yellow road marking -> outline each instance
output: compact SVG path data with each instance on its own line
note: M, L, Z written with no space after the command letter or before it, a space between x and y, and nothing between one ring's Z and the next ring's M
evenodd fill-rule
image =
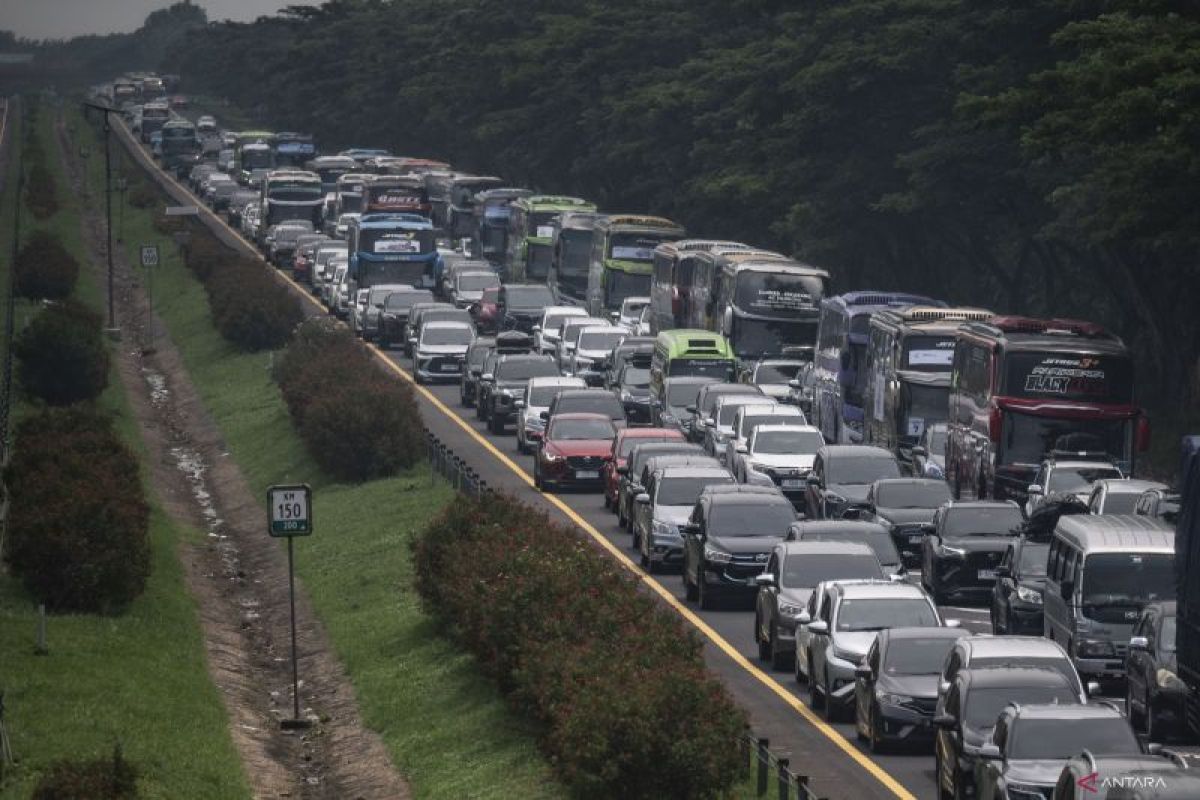
M619 563L692 625L740 667L773 693L852 759L900 800L917 800L913 794L776 680L755 666L729 642L669 590L645 572L616 545L556 495L543 492L542 497L553 505L581 529ZM417 384L412 375L392 360L385 351L370 343L365 343L369 350L387 368L409 384L440 412L463 430L478 444L491 454L528 486L533 486L533 480L521 467L424 386ZM325 307L304 287L290 276L268 264L274 273L301 292L304 298L325 312ZM204 205L198 204L203 214L244 241L240 233ZM158 170L165 178L190 195L189 190L167 173ZM266 260L256 253L258 258L266 265Z

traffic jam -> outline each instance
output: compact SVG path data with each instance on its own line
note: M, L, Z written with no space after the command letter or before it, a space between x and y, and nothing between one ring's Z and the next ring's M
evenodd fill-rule
M585 199L510 186L500 177L459 172L446 162L361 147L323 154L304 133L223 130L211 115L190 119L163 104L126 100L125 124L157 161L293 281L528 472L537 489L566 503L828 723L919 796L993 798L1200 797L1200 772L1190 770L1189 745L1200 737L1200 630L1185 610L1190 588L1176 577L1194 557L1200 485L1200 437L1184 437L1180 486L1143 478L1138 459L1150 445L1150 425L1137 400L1135 360L1121 338L1088 320L1025 317L901 291L835 290L836 273L748 243L711 239L661 216L601 209Z

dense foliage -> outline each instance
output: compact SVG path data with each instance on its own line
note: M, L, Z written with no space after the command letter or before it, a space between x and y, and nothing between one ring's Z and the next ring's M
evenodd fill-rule
M17 428L13 458L4 474L11 501L4 559L34 598L56 611L117 612L143 592L150 569L148 513L136 459L113 430L111 419L86 405L48 409L24 420Z
M38 230L32 233L18 252L14 262L16 294L21 297L37 300L47 299L58 300L64 299L70 295L78 278L80 266L74 256L48 231Z
M51 405L59 406L95 399L107 387L109 355L103 339L100 317L84 305L71 299L44 308L15 339L13 347L21 386L28 395Z
M276 364L275 376L293 421L312 456L326 473L340 480L356 482L387 476L412 466L424 456L423 425L410 385L384 374L350 331L327 318L313 318L302 324Z
M738 742L746 721L721 684L707 672L696 636L685 630L680 620L642 591L620 568L581 539L576 531L507 496L454 503L425 530L415 545L418 588L429 610L461 645L474 654L519 710L542 722L542 745L575 795L590 798L712 798L725 796L743 768Z
M1136 346L1156 396L1177 402L1196 389L1200 318L1177 299L1200 291L1195 259L1200 249L1200 6L1175 0L1043 0L1019 4L972 0L720 0L514 0L505 4L473 0L340 0L249 24L224 24L195 29L163 65L184 75L189 89L222 95L281 129L313 129L325 147L385 145L402 154L443 156L462 168L500 174L516 182L589 196L607 208L658 212L677 217L695 234L731 237L791 251L832 270L839 288L907 288L1009 312L1085 317L1104 322Z

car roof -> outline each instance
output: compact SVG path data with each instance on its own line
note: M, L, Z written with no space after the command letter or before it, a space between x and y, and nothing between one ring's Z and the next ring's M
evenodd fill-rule
M760 423L754 426L754 431L758 433L773 431L797 431L819 433L818 429L812 425L804 424L774 423Z
M616 401L615 395L609 390L598 388L579 388L562 391L558 396L560 400L577 398L598 397L610 398Z
M544 376L531 378L528 384L530 388L550 386L562 386L576 388L581 388L585 386L583 379L571 376Z
M1165 490L1169 488L1166 484L1152 480L1129 478L1103 478L1092 483L1093 488L1103 487L1108 494L1140 494L1149 490Z
M557 422L565 420L569 421L574 420L597 420L606 422L611 424L612 420L606 415L588 412L567 412L553 415L552 421Z
M602 325L594 325L584 326L582 333L608 333L612 332L624 334L629 334L626 328L606 323Z
M1146 516L1122 515L1101 515L1081 514L1060 517L1055 534L1079 544L1087 551L1094 550L1113 552L1154 552L1175 554L1175 530L1157 519Z
M969 664L972 657L995 657L1000 656L1046 658L1066 658L1061 647L1051 640L1040 636L998 635L974 635L963 640L960 644L967 658L964 663Z
M1066 676L1057 670L1049 667L1007 666L988 666L962 669L956 679L971 687L1010 687L1043 686L1060 685L1074 692L1074 688Z
M780 544L786 556L799 555L868 555L874 558L874 550L866 542L832 541L788 541Z
M669 465L655 471L660 479L671 478L705 478L709 477L725 479L732 479L730 473L722 467L718 466L686 465Z
M452 329L458 329L465 328L473 330L473 325L469 322L457 320L438 320L425 323L421 326L423 330Z
M880 631L881 636L891 641L934 638L942 638L950 640L959 639L970 636L970 632L964 628L936 627L897 627Z
M860 445L825 445L817 453L826 461L843 457L858 458L885 459L894 460L894 455L889 451L879 447Z
M1047 703L1029 704L1012 703L1016 706L1015 714L1023 719L1061 719L1076 720L1099 719L1124 719L1124 715L1114 707L1102 704L1051 704Z
M886 486L909 485L930 485L932 484L945 485L944 481L939 479L908 477L902 477L900 478L889 478L876 480L873 484L877 487Z
M585 317L589 316L587 310L577 306L556 305L558 306L548 306L543 309L544 315L564 314L568 315Z
M669 441L663 443L668 443L676 441L682 442L687 441L680 430L673 428L659 428L651 427L649 428L640 427L636 428L626 428L621 430L618 434L618 438L625 439L643 438L664 437L668 437Z
M871 533L876 534L885 530L879 523L863 520L801 520L792 524L791 531L798 541L804 534L817 535L865 534Z
M779 489L773 486L735 483L708 487L703 491L702 495L706 493L736 496L743 496L755 495L775 497L784 497Z
M953 501L953 500L945 504L946 511L957 510L962 510L995 508L1008 507L1019 511L1020 507L1013 500L989 500Z
M709 498L710 505L717 506L726 505L753 506L776 506L785 504L792 509L790 500L780 492L757 492L753 491L747 492L734 491L726 493L720 492L711 494Z
M909 583L886 581L877 581L858 583L839 583L835 581L837 591L843 599L860 599L883 598L905 599L914 598L926 599L928 596L921 587Z

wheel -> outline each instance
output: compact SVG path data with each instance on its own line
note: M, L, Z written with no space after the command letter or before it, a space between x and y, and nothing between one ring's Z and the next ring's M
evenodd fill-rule
M795 681L798 685L802 685L806 683L806 679L800 668L800 661L798 654L794 654L794 659L793 676Z
M698 594L696 586L688 579L686 563L683 570L683 579L685 590L685 598L689 601L696 601Z
M612 510L613 505L608 493L605 489L603 498L604 506L606 510Z
M471 407L473 404L471 400L469 400L466 394L465 387L460 386L460 404L464 407Z
M942 767L940 755L935 754L935 780L937 784L937 790L938 800L953 800L953 794L945 790L942 784L941 773L942 775Z
M621 529L625 529L627 525L627 518L623 511L623 507L620 502L620 497L618 497L615 510L618 517L618 525Z
M810 656L807 663L807 668L808 678L807 682L811 705L814 709L819 710L823 709L825 702L825 698L819 689L815 678L812 660Z
M1125 693L1126 715L1131 727L1136 731L1141 731L1143 726L1143 721L1133 705L1133 690L1127 679Z
M765 641L760 638L759 634L761 627L760 620L756 614L755 625L755 636L758 646L758 656L760 661L767 661L772 659L772 643L769 639Z
M716 599L707 587L707 582L703 577L702 570L698 570L699 574L697 581L698 602L702 610L712 610L715 606Z
M475 405L475 414L478 420L486 420L485 411L485 404L480 396Z
M771 664L773 670L778 671L782 671L787 668L789 659L789 654L778 649L779 640L777 627L774 623L770 626L768 645Z
M426 382L419 371L414 371L414 380L417 385L422 385Z
M660 562L656 561L648 556L643 554L642 559L642 564L649 574L658 574L662 572L662 566Z
M1165 743L1166 739L1166 732L1157 720L1154 710L1153 703L1147 692L1144 703L1144 728L1146 735L1147 741L1157 743Z
M827 670L823 673L822 684L822 693L824 697L824 716L827 722L837 722L837 711L836 704L833 699L832 693Z
M868 744L870 751L874 754L882 754L886 748L886 744L879 729L878 708L875 704L872 704L868 715Z
M961 481L958 468L954 469L954 478L952 484L952 495L954 500L963 500L962 496Z
M1000 622L994 606L989 608L989 613L990 623L993 635L1001 635L1005 633L1001 628Z
M533 473L533 479L535 488L539 490L543 490L542 479L541 481L540 470L535 460L535 462Z
M953 795L954 800L965 800L969 797L965 784L964 776L956 769L954 773L953 783L954 787Z
M524 443L521 437L518 434L516 444L518 452L523 455L530 453L527 447Z
M489 414L488 422L487 426L488 430L494 434L500 435L504 433L504 424L502 420L498 419L495 414Z

